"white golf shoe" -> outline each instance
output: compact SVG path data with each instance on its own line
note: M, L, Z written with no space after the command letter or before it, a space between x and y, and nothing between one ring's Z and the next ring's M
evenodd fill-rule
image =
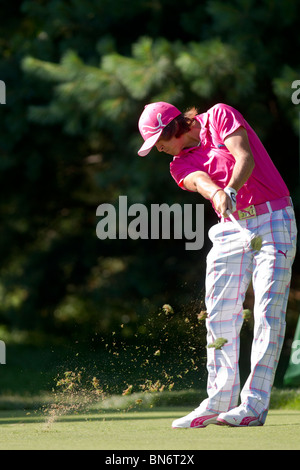
M220 413L217 420L218 424L223 425L227 425L235 427L259 426L264 425L259 421L259 417L255 416L253 412L242 405L227 412Z
M210 424L219 424L217 421L218 414L216 414L206 411L199 411L199 409L196 409L184 417L174 420L172 424L172 428L203 428Z

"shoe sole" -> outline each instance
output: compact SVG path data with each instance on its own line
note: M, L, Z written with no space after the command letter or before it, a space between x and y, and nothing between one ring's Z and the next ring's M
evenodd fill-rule
M191 423L189 426L172 426L173 429L177 429L196 428L204 428L210 424L218 424L216 417L219 415L211 415L211 416L195 418Z
M240 424L234 424L227 421L221 418L220 418L216 421L221 425L227 425L231 427L245 427L258 426L262 426L263 424L259 422L256 418L252 419L253 418L247 418L247 420L244 425L243 422L246 418L243 419Z

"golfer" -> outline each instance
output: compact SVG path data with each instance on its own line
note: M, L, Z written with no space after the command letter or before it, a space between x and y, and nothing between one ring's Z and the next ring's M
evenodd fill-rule
M210 424L225 424L233 426L258 426L264 424L268 412L271 390L285 335L285 316L289 292L292 265L295 256L297 231L292 203L289 190L257 135L239 111L225 104L217 104L201 115L193 108L184 114L170 103L158 102L146 106L139 120L139 129L144 142L138 153L142 157L146 156L154 146L161 152L171 155L170 172L179 187L184 190L196 192L211 202L213 208L220 219L208 232L213 245L207 257L205 295L207 314L206 324L208 345L220 337L228 340L221 349L207 348L207 397L194 411L172 423L172 428L204 427ZM243 321L243 302L251 279L255 296L254 311L254 334L251 353L251 371L241 391L238 366L240 333ZM261 240L258 248L247 242L229 216L228 210L248 234Z

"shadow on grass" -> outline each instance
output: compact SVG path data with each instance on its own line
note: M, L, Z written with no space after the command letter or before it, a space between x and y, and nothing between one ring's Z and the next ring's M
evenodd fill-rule
M114 422L118 421L145 420L160 420L164 418L170 420L174 419L180 415L188 412L187 408L172 407L168 408L161 408L154 410L141 410L137 409L125 411L115 410L96 412L87 412L85 411L74 414L70 413L63 416L52 416L36 411L35 416L24 411L4 412L0 412L0 425L11 425L38 424L45 425L45 431L49 425L49 432L52 427L59 423L78 422ZM300 427L300 414L298 411L293 412L289 411L287 415L291 418L295 417L299 417L299 423L292 422L273 424L269 424L267 419L267 425L270 427L282 427L293 426ZM284 415L285 410L278 410L278 417ZM272 416L276 415L276 411L272 409Z
M15 411L11 412L7 411L3 412L0 411L0 425L27 424L46 424L49 420L53 419L53 424L64 422L89 422L100 421L98 422L109 421L140 420L149 419L153 420L158 419L162 419L161 413L167 412L168 414L172 414L172 408L165 409L161 408L158 410L137 410L139 409L125 411L115 410L111 410L108 412L103 411L101 412L90 412L84 411L77 414L67 413L63 416L52 416L36 411L35 416L24 411ZM174 416L180 412L180 409L176 408L174 410ZM186 412L186 408L185 410L182 412Z

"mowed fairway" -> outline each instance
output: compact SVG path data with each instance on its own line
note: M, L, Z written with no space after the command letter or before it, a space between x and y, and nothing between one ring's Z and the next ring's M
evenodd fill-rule
M172 430L171 425L172 420L190 411L186 409L170 408L148 411L112 412L101 412L67 415L59 418L53 422L47 420L44 415L32 412L18 411L0 411L0 450L174 450L250 450L293 450L300 449L300 410L270 410L266 424L262 427L244 428L234 428L211 425L203 429L194 429Z

